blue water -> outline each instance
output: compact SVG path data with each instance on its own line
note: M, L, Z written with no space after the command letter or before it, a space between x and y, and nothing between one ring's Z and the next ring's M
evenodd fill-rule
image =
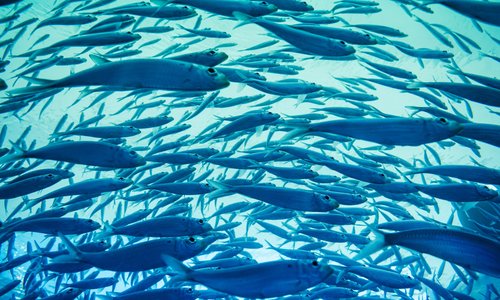
M25 148L32 146L38 148L49 143L57 123L67 115L63 130L101 113L106 116L97 124L101 126L117 124L133 118L136 110L130 108L114 114L130 102L135 106L158 100L166 100L163 104L144 110L140 117L149 117L167 113L175 120L163 128L179 123L191 124L191 129L163 138L164 143L174 141L186 135L188 143L182 150L210 147L225 152L244 139L232 157L241 156L257 145L268 140L273 127L258 127L254 135L242 133L240 137L226 142L222 139L191 143L206 127L222 118L240 116L250 111L263 109L279 114L286 120L290 116L310 113L324 107L357 107L346 101L332 97L320 97L316 103L298 95L286 96L270 105L257 105L277 98L270 94L255 102L226 108L207 107L196 118L183 122L185 115L194 111L199 103L197 98L175 98L162 96L166 91L156 91L144 96L130 96L128 92L115 92L89 107L99 93L82 96L82 87L63 90L50 99L39 100L39 104L0 114L0 123L7 133L0 146L8 149L25 132L21 144ZM453 44L452 48L446 46L403 10L399 1L378 0L380 12L371 14L335 14L344 21L325 26L341 27L345 24L375 24L397 28L408 36L401 38L385 37L403 42L414 47L445 50L452 53L454 62L465 72L499 78L498 62L484 55L498 56L499 28L485 23L474 24L472 20L441 5L431 5L432 14L407 7L414 14L429 24L439 24L472 40L479 46L479 50L468 44L472 54L464 52L449 35L444 34ZM386 114L404 117L412 116L411 106L432 106L419 97L380 85L345 85L341 78L378 78L357 60L330 60L312 55L292 53L296 61L279 64L303 67L297 75L283 75L260 71L270 81L295 78L344 91L366 92L379 98L367 103ZM8 87L0 96L7 98L11 89L25 87L29 82L15 75L26 69L26 58L17 56L30 49L34 41L46 34L51 36L33 49L40 49L92 27L93 23L80 26L46 26L29 35L38 22L52 15L54 7L63 1L23 1L19 4L0 7L0 18L11 15L13 11L29 3L34 3L14 21L0 24L1 41L17 37L12 46L0 46L0 55L11 62L1 74ZM280 52L287 44L284 40L268 48L250 51L244 49L275 38L266 30L254 24L243 24L235 28L241 22L196 9L202 20L200 28L210 28L232 34L230 39L207 38L191 45L180 53L188 53L217 47L229 57L222 65L229 64L246 55ZM491 287L500 288L499 279L479 273L475 279L458 266L467 279L463 283L448 262L440 271L443 260L424 253L423 257L431 268L424 276L458 292L469 294L475 299L496 299ZM451 61L434 59L418 60L402 53L393 46L383 43L373 46L395 55L399 60L389 63L365 54L367 47L354 45L357 55L372 61L412 71L421 82L448 81L461 82L460 78L447 72ZM252 237L263 246L257 249L245 249L245 255L261 262L283 259L277 252L269 248L267 243L289 249L305 245L286 241L250 222L249 211L218 219L206 219L214 227L229 220L243 223L230 233L236 238ZM432 143L427 145L438 154L442 164L477 164L499 169L499 147L478 141L477 152L458 144L448 147ZM145 47L133 58L150 58L176 43L185 44L197 38L178 37L185 33L178 25L192 28L196 21L195 17L183 20L161 21L160 24L174 27L173 31L161 34L141 33L141 38L128 49L138 49L140 45L155 39L159 41ZM398 203L416 220L429 219L457 226L471 226L463 215L466 208L454 209L450 202L439 199L425 211L405 202ZM467 100L435 93L448 107L448 113L465 115L471 122L499 125L498 109ZM115 200L90 218L102 224L114 221L120 208L122 216L157 204L157 200L127 205L119 193L100 196L92 207L77 212L78 216L88 218L97 205L112 196ZM87 62L74 66L52 66L30 76L46 79L58 79L94 66L89 54L104 54L115 46L94 47L82 54L83 47L63 48L59 55L86 58ZM190 200L189 216L207 218L224 205L243 200L253 203L257 200L236 194L208 202L208 197ZM424 161L434 166L440 163L424 145L381 148L387 152L420 167ZM358 156L349 143L332 143L334 150L322 150L310 146L319 140L311 136L293 139L292 145L325 153L333 158L353 164L343 154ZM229 169L206 163L196 163L195 178L211 170L208 179L251 178L257 171ZM13 257L25 254L27 243L45 245L50 239L39 233L17 233L14 244ZM100 177L115 177L116 170L97 172L91 167L76 165L72 169L74 182ZM251 96L263 93L241 83L233 83L220 91L219 97ZM398 291L414 299L438 299L432 291L424 284L419 290L402 289ZM325 249L332 250L352 258L360 247L343 243L328 243ZM28 267L28 263L0 274L0 285L13 279L22 279ZM301 183L293 182L267 173L262 181L290 188L309 188ZM4 202L0 207L0 220L4 221L23 200L16 198ZM140 135L127 138L127 145L135 147L148 146L146 135L158 129L144 129ZM298 218L267 221L292 233L299 228ZM360 234L368 232L365 223L357 221L356 225L337 226L332 229ZM412 182L430 184L443 182L441 177L428 174L410 177ZM359 296L377 296L396 299L402 297L396 293L359 289ZM389 201L382 196L372 197L374 191L366 189L368 201L356 207L374 209L376 201ZM306 0L318 11L330 10L334 4L330 1ZM498 205L494 208L483 225L498 229ZM48 296L53 294L56 278L39 277ZM62 15L75 15L77 6L94 1L74 1L64 7ZM16 213L15 217L23 218L51 206L53 200L48 200L41 207ZM420 274L421 264L415 263L395 270L403 274ZM370 217L366 224L395 220L399 217L386 212L377 219ZM143 175L142 179L157 173L174 171L177 167L166 164ZM8 29L30 18L39 18L24 31ZM207 252L185 262L189 266L213 257L214 253ZM323 175L341 175L325 167L312 164L310 168ZM29 196L33 198L69 184L65 179L52 187ZM8 253L7 241L1 247L0 262L13 258ZM5 295L4 299L21 298L25 290L20 285L11 295ZM354 144L357 149L379 146L371 142L356 140ZM363 188L364 183L344 176L341 182ZM122 291L131 285L123 276L114 291ZM405 172L407 168L384 165L383 169L396 173ZM154 26L158 20L146 17L138 27ZM287 132L275 131L270 139L278 142ZM135 2L131 1L115 1L106 8ZM45 161L39 168L57 166L55 161ZM65 139L78 140L96 140L91 138L73 136ZM294 166L294 163L270 162L276 166ZM111 288L91 291L104 296ZM401 256L412 255L407 249L400 248ZM21 166L29 167L36 160L26 160ZM298 22L284 16L286 25ZM386 265L397 260L394 256L380 265ZM112 272L103 271L101 276L113 276ZM69 276L61 275L64 282L70 282ZM225 43L236 43L229 47L219 47ZM340 118L329 114L328 121ZM135 31L133 25L122 31ZM216 244L224 244L228 240L218 240ZM425 112L414 116L429 117ZM98 21L107 18L98 14ZM136 183L140 177L131 177ZM41 61L49 56L37 57ZM161 281L156 287L164 287ZM205 289L201 284L196 289ZM203 210L199 204L204 201Z

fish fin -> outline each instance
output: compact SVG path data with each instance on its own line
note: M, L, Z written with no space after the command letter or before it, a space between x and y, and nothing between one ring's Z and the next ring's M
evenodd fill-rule
M21 95L34 94L38 93L51 89L51 86L45 85L41 85L39 86L30 86L22 88L18 88L10 90L9 93L11 95ZM27 81L35 81L35 79L31 77L31 79ZM40 82L42 80L40 79L36 79ZM28 78L26 77L22 77L26 79Z
M24 150L19 146L14 143L12 143L12 146L14 150L14 153L2 156L1 158L0 156L0 164L4 164L10 162L15 161L24 157L26 153L26 151Z
M235 10L232 14L237 20L242 21L248 21L253 19L253 17L249 15L242 12L236 11Z
M230 185L215 181L211 180L207 180L208 183L212 186L224 192L226 192L234 190Z
M299 128L292 130L291 131L281 138L280 142L284 142L299 136L301 136L308 132L310 128L306 127L301 127L303 128Z
M105 239L113 235L114 233L114 227L111 225L106 221L103 224L104 227L102 231L96 234L95 237L97 239Z
M80 259L82 257L82 253L67 237L63 234L59 232L58 235L67 249L70 254Z
M195 29L199 29L200 26L202 21L202 16L200 15L197 19L197 20L193 28L193 29L197 30Z
M254 18L251 16L244 13L237 11L235 11L232 13L235 18L241 22L232 29L235 29L248 24L251 23Z
M357 255L352 258L355 260L359 260L363 259L380 250L387 245L385 240L385 236L384 233L370 225L367 225L372 231L375 235L375 239L364 247Z
M173 277L172 280L179 281L184 281L189 280L190 276L190 274L194 271L188 267L182 263L182 262L171 256L165 254L161 256L166 265L178 272L180 274Z
M100 65L111 62L108 58L107 60L106 58L99 55L94 54L90 54L89 56L96 65Z

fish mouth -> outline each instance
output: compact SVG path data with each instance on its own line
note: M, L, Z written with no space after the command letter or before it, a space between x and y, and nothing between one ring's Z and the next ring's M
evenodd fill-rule
M226 76L221 73L222 74L217 75L216 79L215 77L215 82L217 85L218 86L222 88L226 87L230 85L230 82Z

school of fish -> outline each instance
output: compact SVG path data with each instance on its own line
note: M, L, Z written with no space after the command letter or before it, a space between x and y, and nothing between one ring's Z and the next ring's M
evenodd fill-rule
M0 299L294 299L500 299L500 88L498 47L500 43L500 1L494 0L153 0L144 2L128 0L0 0Z

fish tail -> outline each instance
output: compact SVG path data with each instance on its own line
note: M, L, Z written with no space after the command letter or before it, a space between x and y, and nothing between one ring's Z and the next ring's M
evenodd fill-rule
M207 180L208 183L212 186L218 189L217 190L217 191L214 192L220 192L224 193L229 192L235 190L230 185L215 181L211 180Z
M19 95L34 94L42 92L50 89L53 88L54 80L50 80L37 78L23 76L22 78L25 79L31 83L40 84L42 85L34 86L30 86L22 88L13 89L8 92L12 95Z
M115 231L114 227L111 225L106 221L105 221L103 225L104 227L102 232L97 233L95 237L100 240L103 239L105 239L113 235Z
M238 11L234 11L233 14L233 15L240 23L233 28L234 29L243 26L247 24L252 23L253 19L255 19L255 18L251 16L244 13Z
M13 146L14 153L2 156L1 158L0 156L0 164L5 164L11 162L16 161L24 157L26 153L26 151L24 150L19 146L13 143L12 144L12 148Z
M82 258L82 253L66 236L59 232L58 235L66 247L70 254L80 259Z
M369 227L375 235L375 239L364 247L353 259L355 260L359 260L363 259L380 250L386 246L386 243L384 234L379 230L371 226L369 226Z
M306 127L301 127L303 128L298 128L291 131L284 136L281 140L282 141L287 141L294 138L301 136L302 136L308 132L310 128Z
M178 272L179 274L173 277L172 280L177 281L186 281L190 279L190 274L194 271L188 267L182 263L182 262L171 256L167 255L163 255L161 256L166 265Z

